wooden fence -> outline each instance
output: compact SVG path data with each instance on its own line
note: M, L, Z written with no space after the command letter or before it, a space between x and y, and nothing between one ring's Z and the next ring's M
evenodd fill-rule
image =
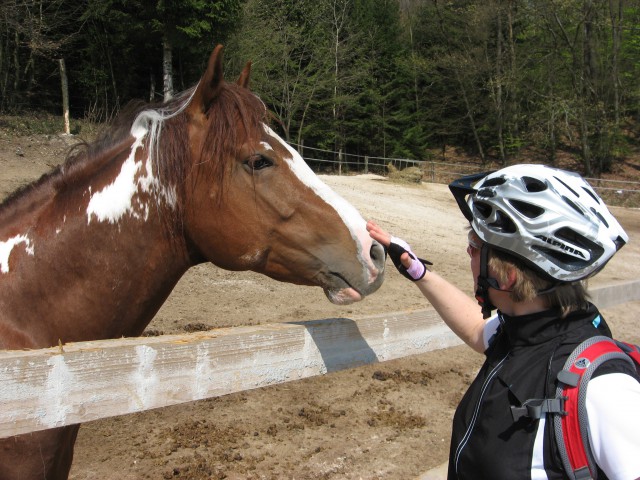
M304 159L317 173L336 173L340 175L347 173L373 173L383 175L388 175L388 165L393 165L396 169L401 170L411 167L416 167L422 171L422 180L426 182L447 184L462 176L487 171L490 167L475 163L452 163L444 161L398 158L376 157L335 152L313 148L304 147ZM636 207L640 204L640 182L629 180L617 180L602 178L585 178L588 182L605 201L609 205ZM300 150L301 145L291 144Z
M377 315L359 319L337 318L322 320L221 329L184 335L172 335L76 343L48 349L25 351L0 351L0 438L40 430L172 405L305 378L366 364L385 361L453 346L460 343L432 309ZM592 295L597 305L602 308L640 299L640 279L629 283L594 289Z

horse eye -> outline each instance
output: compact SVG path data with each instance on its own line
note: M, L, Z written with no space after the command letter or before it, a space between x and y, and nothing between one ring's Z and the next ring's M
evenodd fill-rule
M273 162L269 159L259 154L255 154L248 158L244 163L252 170L260 170L268 167L273 166Z

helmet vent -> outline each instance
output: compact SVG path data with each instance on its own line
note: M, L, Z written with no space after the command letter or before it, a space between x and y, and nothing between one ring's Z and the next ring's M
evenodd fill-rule
M474 202L473 205L476 210L484 219L488 218L491 214L493 210L491 206L483 202Z
M583 186L582 188L596 203L600 204L600 200L598 196L590 189Z
M516 226L510 218L506 215L499 211L496 211L496 221L487 225L494 230L497 230L503 233L507 233L512 234L517 232Z
M497 186L502 185L506 183L506 179L503 177L494 177L496 178L491 178L485 179L485 180L479 188L483 188Z
M626 244L626 242L621 236L617 236L616 241L615 239L614 243L616 246L616 252Z
M575 246L588 251L592 260L599 258L603 254L604 250L603 248L595 243L574 230L570 228L565 227L555 231L555 237L566 242L571 246Z
M479 197L489 198L495 196L495 191L492 189L483 187L477 191L476 196Z
M571 192L572 192L574 196L579 197L579 194L573 189L558 177L554 176L555 179L564 186Z
M532 177L524 176L522 180L527 191L527 192L532 193L541 192L547 189L547 184L540 180Z
M533 249L553 263L563 269L569 272L574 272L578 271L586 266L586 262L577 259L567 254L551 249L543 247L534 246Z
M553 244L560 248L550 248L546 246L533 246L533 249L544 256L553 263L567 271L576 272L582 269L601 256L603 252L603 249L575 231L567 227L559 229L552 234ZM586 250L590 258L586 258L580 253L578 249Z
M556 231L555 234L556 237L570 243L574 245L578 245L584 248L586 245L580 239L583 237L575 231L569 228L565 227Z
M526 217L532 219L542 215L545 211L544 209L536 205L530 203L512 199L510 199L509 202L517 211Z
M584 216L584 212L571 200L567 197L566 196L562 196L562 199L570 206L579 214Z
M597 216L600 221L608 228L609 228L609 225L605 218L597 211L593 208L591 208L592 213Z

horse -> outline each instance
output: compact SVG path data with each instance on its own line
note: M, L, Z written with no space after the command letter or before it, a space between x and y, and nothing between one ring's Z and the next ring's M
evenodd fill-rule
M0 349L34 349L90 340L140 335L188 268L206 261L233 271L251 270L283 282L322 287L330 301L340 305L358 301L377 290L383 281L385 254L383 247L368 236L360 213L319 179L296 152L270 128L265 104L248 88L251 64L247 63L237 82L224 82L221 44L212 51L205 71L197 85L161 105L140 105L122 114L116 124L94 142L70 154L64 164L7 198L0 207ZM79 424L26 434L0 440L0 479L68 479Z

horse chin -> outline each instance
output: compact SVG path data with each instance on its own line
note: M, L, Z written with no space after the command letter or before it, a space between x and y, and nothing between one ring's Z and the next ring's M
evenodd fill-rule
M364 297L358 291L352 288L344 288L339 290L333 289L324 289L325 294L330 301L335 304L340 305L348 305L355 302L361 301Z

